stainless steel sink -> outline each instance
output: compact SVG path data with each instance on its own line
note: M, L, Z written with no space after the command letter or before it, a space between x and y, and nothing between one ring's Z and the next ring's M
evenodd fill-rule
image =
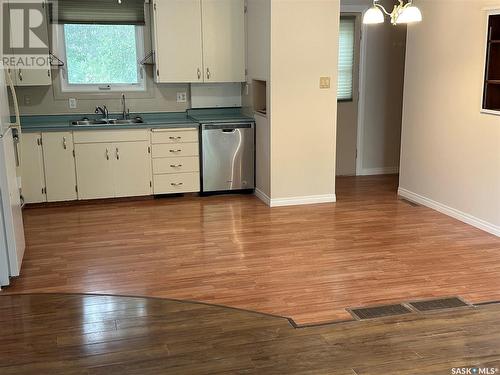
M109 124L115 125L126 124L140 124L144 123L143 119L141 118L136 118L134 119L125 119L113 120L109 120Z
M144 123L143 119L139 117L132 119L107 119L109 120L104 119L94 120L84 119L70 122L72 126L108 126L119 125L136 124L140 124Z
M108 123L107 121L103 120L77 120L79 121L75 121L71 122L71 125L76 126L86 126L103 125L107 125Z

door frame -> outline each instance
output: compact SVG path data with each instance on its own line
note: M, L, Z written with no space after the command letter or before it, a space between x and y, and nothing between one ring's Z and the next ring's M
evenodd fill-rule
M366 81L365 71L367 42L367 26L362 22L363 14L371 7L368 5L341 5L339 18L342 13L361 13L361 26L360 24L361 36L359 58L358 96L357 121L357 136L356 147L357 151L355 176L357 176L366 174L363 169L362 161L363 157L364 130L365 124L364 118L365 100L365 91Z

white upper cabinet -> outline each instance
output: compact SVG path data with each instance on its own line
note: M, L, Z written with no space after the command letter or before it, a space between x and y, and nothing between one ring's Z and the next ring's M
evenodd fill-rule
M244 0L155 0L153 4L154 16L152 32L154 36L156 65L155 80L160 83L206 83L241 82L245 81L245 51L244 18Z
M203 82L202 36L201 25L201 0L156 0L154 7L154 39L156 54L156 82L182 83L191 82Z
M19 66L8 70L15 86L46 86L52 84L51 70L50 67L28 68L21 67ZM30 10L30 16L36 20L36 15L41 14L42 17L41 24L37 29L37 37L45 46L37 46L37 49L42 51L36 52L36 57L40 57L47 60L49 56L49 11L47 2L38 0L33 2L38 7L39 13L34 9ZM10 34L10 39L11 45L4 49L10 54L16 54L14 47L22 41L17 40L21 33L11 25ZM8 5L10 10L16 7L23 2L17 2L11 0ZM21 15L24 13L16 13ZM11 22L14 22L14 18Z
M205 82L241 82L245 81L245 47L244 24L244 0L202 0L203 47L203 58L204 64Z

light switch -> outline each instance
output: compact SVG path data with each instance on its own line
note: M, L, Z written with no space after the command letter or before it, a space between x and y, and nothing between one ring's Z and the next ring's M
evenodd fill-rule
M178 92L177 95L177 103L185 103L187 100L187 93L185 92Z
M69 98L69 108L72 109L76 109L77 107L77 102L76 98Z
M329 89L331 86L331 77L320 77L320 89Z

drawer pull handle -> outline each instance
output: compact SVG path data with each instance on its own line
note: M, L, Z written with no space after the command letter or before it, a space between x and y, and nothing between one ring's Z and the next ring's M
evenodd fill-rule
M172 140L179 140L183 138L179 136L177 136L173 137L175 136L170 136L169 139Z
M181 183L171 183L171 186L178 187L178 186L182 186L183 185L182 181Z
M172 153L177 153L183 151L179 149L177 150L168 150Z
M106 147L106 159L109 160L109 151Z
M67 148L67 144L66 137L63 137L63 149L66 150Z
M171 168L179 168L183 166L182 164L177 164L179 165L170 165Z
M116 148L116 159L119 160L120 159L119 150L120 149Z

